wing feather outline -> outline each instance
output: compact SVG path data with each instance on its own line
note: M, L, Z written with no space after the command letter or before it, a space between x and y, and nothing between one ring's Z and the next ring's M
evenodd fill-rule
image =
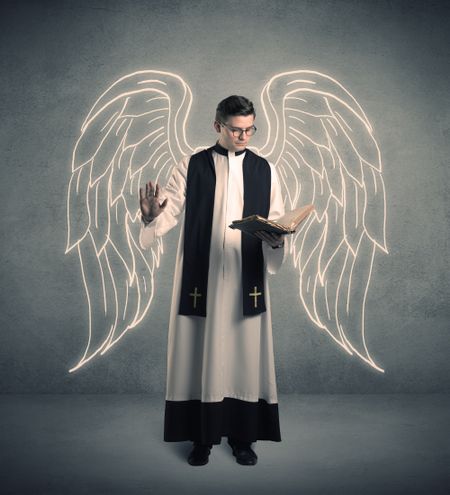
M292 258L299 277L299 299L312 322L350 355L356 354L360 359L378 371L384 372L369 353L365 335L365 308L376 250L388 253L385 234L386 220L386 199L382 171L381 154L370 123L358 102L339 82L327 75L312 70L295 70L274 75L263 88L261 96L262 107L267 120L268 131L267 140L258 152L276 165L285 195L285 206L288 210L311 202L316 208L309 217L289 239Z
M72 155L72 174L68 185L67 206L67 220L68 228L66 254L73 250L77 251L87 300L88 318L88 332L86 345L80 360L69 371L74 372L99 354L104 354L122 338L125 333L140 323L150 307L154 293L154 277L163 253L163 241L159 238L146 257L139 245L140 216L139 190L148 180L159 181L162 174L168 177L173 167L184 156L192 153L192 148L187 144L185 128L192 100L191 90L181 77L172 73L153 70L144 70L125 75L108 87L93 105L81 127L81 131Z

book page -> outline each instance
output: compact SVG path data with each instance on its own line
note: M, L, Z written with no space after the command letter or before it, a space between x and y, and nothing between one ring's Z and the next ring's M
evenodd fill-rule
M278 219L274 220L277 223L282 225L287 228L291 228L303 217L305 213L310 211L312 205L307 205L296 209L286 212L283 216Z

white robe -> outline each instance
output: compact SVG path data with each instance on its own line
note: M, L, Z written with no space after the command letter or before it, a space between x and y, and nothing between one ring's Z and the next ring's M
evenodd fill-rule
M241 268L241 230L228 228L233 220L242 218L243 206L243 179L242 166L245 153L237 155L230 151L228 157L213 151L216 181L209 268L206 317L178 315L182 276L184 233L184 210L187 172L190 156L184 156L174 169L166 187L161 189L161 201L167 196L168 202L164 211L148 226L141 225L139 241L142 249L148 249L158 236L163 236L183 218L177 252L168 337L166 401L182 401L198 399L204 402L219 402L228 397L253 402L263 399L272 404L278 402L273 347L270 298L267 273L276 273L286 257L287 247L274 249L262 241L265 269L265 283L266 312L256 315L243 317L242 310ZM275 167L271 163L271 197L269 219L276 219L285 213L280 184Z

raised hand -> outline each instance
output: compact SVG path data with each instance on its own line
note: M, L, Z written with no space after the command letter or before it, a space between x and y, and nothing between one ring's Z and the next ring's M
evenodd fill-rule
M140 194L140 206L142 214L146 221L149 222L153 221L156 217L162 213L166 206L168 201L168 197L160 205L159 198L160 188L158 183L155 188L151 180L146 184L145 191L145 196L141 187L139 190Z

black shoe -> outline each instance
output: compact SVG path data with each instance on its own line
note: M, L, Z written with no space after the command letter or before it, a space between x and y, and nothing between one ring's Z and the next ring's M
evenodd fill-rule
M188 464L195 466L204 465L208 463L209 459L210 452L213 445L205 445L199 444L194 442L193 448L189 455L188 460Z
M251 448L251 443L240 442L232 440L233 439L228 438L228 443L232 448L233 454L236 458L237 463L244 465L255 465L257 462L257 456L255 452Z

